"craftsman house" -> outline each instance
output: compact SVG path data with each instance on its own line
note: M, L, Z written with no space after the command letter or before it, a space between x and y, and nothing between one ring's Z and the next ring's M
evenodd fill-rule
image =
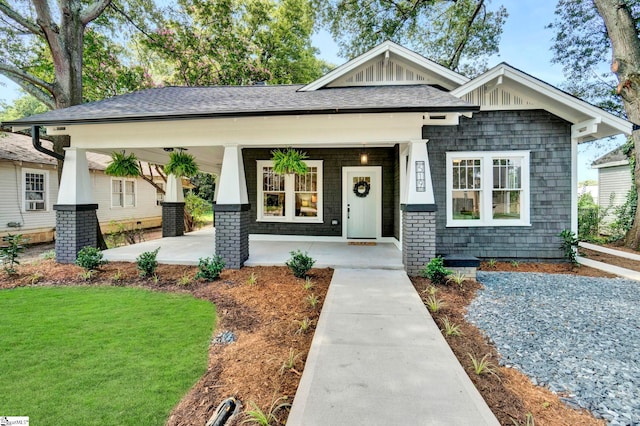
M558 232L566 228L577 229L577 143L632 131L631 124L504 63L471 80L394 43L385 42L307 85L220 87L171 87L152 89L51 112L7 123L15 127L44 126L49 134L70 134L72 147L67 150L60 192L56 206L59 220L84 228L96 207L91 188L82 185L87 172L86 153L125 150L153 163L166 163L167 150L182 148L195 156L201 169L219 174L215 211L215 249L231 267L239 268L249 256L249 234L252 238L393 242L401 248L406 271L413 276L435 254L464 254L497 259L560 259ZM270 151L288 146L307 152L309 171L306 175L274 175ZM176 179L171 179L163 209L164 226L170 227L182 208ZM58 242L73 251L94 241L66 240ZM60 253L57 260L68 263L73 255Z
M0 204L0 237L10 234L22 234L30 244L48 242L55 240L56 215L53 208L58 197L57 160L50 156L37 151L31 143L31 137L16 134L0 132L0 196L2 200ZM161 208L157 200L159 196L155 188L140 178L117 178L106 175L104 171L111 160L110 155L88 152L87 156L92 193L98 205L97 216L103 233L114 229L113 222L127 226L136 226L144 228L157 227L161 225Z

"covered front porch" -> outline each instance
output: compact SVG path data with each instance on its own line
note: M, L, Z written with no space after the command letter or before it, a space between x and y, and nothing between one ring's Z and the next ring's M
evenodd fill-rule
M317 262L313 267L350 268L403 269L402 254L394 243L351 244L339 241L331 242L313 241L311 237L294 241L266 241L257 236L250 236L249 240L250 248L250 258L245 262L245 266L283 266L290 257L290 252L297 250L305 251ZM103 252L105 259L112 261L120 261L133 262L141 253L154 250L160 247L157 257L159 263L170 264L197 265L200 258L215 256L215 228L209 227L177 237L169 237L143 242L137 244L110 249Z

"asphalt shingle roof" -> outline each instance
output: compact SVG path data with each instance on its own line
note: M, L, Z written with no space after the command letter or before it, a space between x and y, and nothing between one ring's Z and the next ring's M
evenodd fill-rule
M360 112L400 112L404 111L439 112L458 111L463 112L476 111L480 108L451 95L445 91L426 85L346 87L304 92L299 90L303 85L276 85L269 86L168 87L151 89L53 111L6 123L10 125L57 125L114 121L163 120L228 116L248 116L318 114Z
M624 146L620 146L611 151L595 160L592 164L592 166L596 166L609 163L621 161L629 159L625 154L623 150Z
M31 137L19 134L4 132L0 132L0 160L19 161L37 164L57 165L57 160L50 156L36 150L33 146ZM86 153L88 163L91 170L97 170L104 171L111 161L111 156L99 153L91 152ZM52 143L45 140L41 140L42 146L50 150L53 149ZM147 162L142 162L143 171L147 171L149 166Z

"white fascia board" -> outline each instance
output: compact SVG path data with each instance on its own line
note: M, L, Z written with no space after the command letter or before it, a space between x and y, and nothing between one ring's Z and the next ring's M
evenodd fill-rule
M460 98L474 90L485 84L489 84L495 79L502 77L510 80L551 99L594 119L600 119L602 123L607 125L620 132L629 135L632 131L632 123L568 94L550 85L528 75L506 64L501 64L472 80L466 84L450 92L453 95Z
M337 79L370 60L386 52L391 52L410 62L435 73L439 75L443 78L450 81L455 85L461 85L466 83L470 80L464 76L434 62L421 55L390 41L386 41L329 72L328 74L301 88L299 91L314 91L326 86Z
M619 161L614 161L591 166L592 169L596 169L613 167L620 166L629 165L629 161L627 160L617 160Z

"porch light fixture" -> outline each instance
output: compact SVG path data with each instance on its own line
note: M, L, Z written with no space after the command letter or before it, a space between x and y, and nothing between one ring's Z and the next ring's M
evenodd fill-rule
M365 150L364 146L364 144L361 152L360 155L360 161L361 165L366 165L368 162L368 155Z

